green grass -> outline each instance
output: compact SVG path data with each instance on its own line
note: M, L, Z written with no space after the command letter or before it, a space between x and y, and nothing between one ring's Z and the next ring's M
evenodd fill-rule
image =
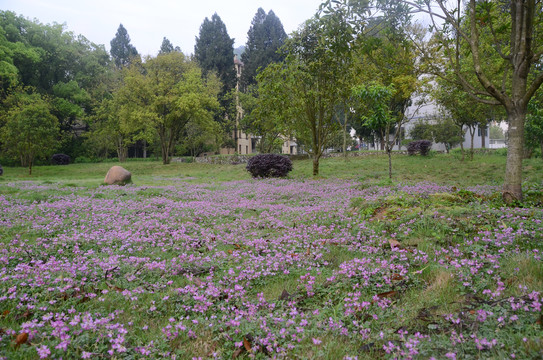
M228 289L233 285L219 284L231 272L252 271L256 260L284 252L285 263L296 257L288 271L252 279L242 302L255 303L259 293L276 307L257 313L264 317L275 311L278 317L291 308L290 302L309 316L312 326L306 329L306 337L286 354L289 359L341 359L347 355L365 359L402 357L397 354L385 354L383 347L389 340L402 345L398 330L407 329L411 335L419 332L432 338L420 346L421 358L444 358L448 351L457 351L458 358L502 358L514 350L528 358L536 358L543 345L537 342L541 314L523 313L519 322L497 329L495 320L500 314L513 315L510 306L481 294L483 290L495 291L497 275L506 285L498 300L526 296L527 292L543 289L543 264L533 250L541 251L541 190L543 183L543 162L539 159L525 160L526 199L525 209L505 208L497 192L492 195L479 195L463 189L477 185L501 185L506 157L494 155L476 155L474 161L460 162L454 155L438 154L428 158L395 155L393 160L394 178L389 182L386 156L321 159L320 179L349 179L351 188L380 191L381 187L403 183L429 182L459 188L428 194L397 191L379 198L352 197L340 208L331 211L324 202L316 214L302 214L309 199L292 192L281 193L284 182L272 182L276 193L260 205L260 192L246 188L268 184L249 181L241 191L233 184L236 198L228 197L228 207L216 199L227 181L251 180L243 165L216 165L189 163L164 164L154 161L131 161L120 165L132 172L133 184L126 188L100 188L107 170L116 163L36 166L31 177L24 168L5 168L0 181L0 195L16 207L23 205L25 209L9 218L13 227L0 227L0 239L4 239L5 275L15 266L40 262L48 256L69 260L78 253L96 250L91 258L98 263L114 254L145 258L168 264L183 254L200 259L198 263L182 263L182 268L213 268L214 278L207 280L208 272L191 275L141 267L134 263L121 263L109 274L102 268L90 269L88 279L74 276L75 282L88 283L84 291L96 293L98 297L82 301L80 293L63 299L64 292L34 293L50 311L66 312L73 307L78 311L105 314L122 311L115 320L131 330L127 343L147 344L153 341L163 350L176 353L178 358L209 357L214 351L222 358L233 358L234 344L250 333L258 335L260 329L254 320L240 319L239 327L204 326L209 315L228 316L231 310L228 306L245 306L233 298L227 305L219 298L214 300L218 305L204 314L193 314L182 308L195 300L174 290L205 283ZM111 202L116 217L127 222L125 231L157 232L156 241L166 244L144 247L115 237L100 245L71 236L71 232L84 233L82 226L90 227L98 214L80 210L77 204L64 205L56 201L68 201L78 196L83 204ZM361 274L351 277L336 275L342 268L355 260L366 259L409 264L408 273L400 276L391 270L372 275L370 285L356 286L364 281ZM0 306L0 329L19 329L23 322L41 318L46 312L34 309L28 320L15 299ZM357 290L361 293L360 300L368 301L391 290L397 293L385 310L372 303L371 310L357 309L351 317L343 317L345 299ZM499 339L506 347L477 352L473 345L450 345L452 331ZM166 340L161 330L184 313L200 320L192 328L198 335L194 338L182 333L174 339ZM0 356L17 359L34 359L41 339L15 350L12 338L0 338ZM329 319L343 319L349 328L355 319L372 332L363 342L355 335L343 336L325 329ZM486 231L501 234L500 226L506 224L514 232L520 230L512 244L496 246L491 242L471 241ZM313 181L311 160L295 161L288 186ZM185 240L170 242L171 232L184 226L191 239L215 237L204 246L188 247ZM54 233L40 227L49 224L50 218L35 215L57 205L64 211ZM201 206L198 192L203 188L210 193L205 199L214 207L221 208L226 214L196 215ZM197 184L188 196L150 185L170 185L187 191L189 187L174 186L188 182ZM469 276L470 264L455 267L454 260L476 261L484 267L476 276ZM497 313L490 324L476 321L476 311L489 309ZM300 278L310 272L314 277L314 295L308 296ZM59 270L52 279L62 286L67 284L70 274ZM197 203L191 210L169 212L166 204L187 205ZM402 254L398 259L389 242L392 237L400 242ZM444 319L447 314L462 317L461 328ZM128 300L122 290L136 290L138 301ZM270 241L258 248L269 252L259 253L256 245L261 237ZM78 357L80 349L74 345L66 357ZM272 220L267 213L275 206L282 209ZM316 189L326 188L327 181L311 182ZM138 219L156 216L140 229ZM397 275L392 283L375 285L391 275ZM102 348L95 348L96 358L108 357ZM428 262L419 262L417 252L428 254ZM256 202L255 210L235 202ZM493 269L491 261L499 254L499 269ZM466 281L471 283L481 301L472 295ZM311 194L317 204L328 196ZM248 360L249 354L243 353L235 358ZM288 299L279 299L285 290L290 294ZM41 186L28 188L25 180ZM322 343L316 347L311 338L318 338ZM7 291L11 284L1 284L0 289ZM315 227L327 230L314 235ZM277 219L282 225L270 227ZM92 349L93 339L84 349ZM255 358L266 358L261 351ZM462 253L456 258L452 249ZM274 237L288 240L274 242ZM152 303L158 309L149 311Z
M101 185L109 168L114 165L121 165L132 173L132 180L135 185L174 185L180 182L200 183L245 180L250 178L244 164L234 165L222 165L191 163L173 163L165 166L159 161L145 161L118 163L72 164L66 166L34 166L32 175L28 175L28 169L20 167L4 167L4 175L0 179L7 182L28 180L41 181L45 184L61 183L67 186L77 186L92 187ZM430 157L393 155L393 181L410 183L419 182L432 182L463 187L482 184L500 185L504 179L506 157L497 155L475 155L474 160L459 161L454 155L436 154ZM388 170L387 157L383 155L342 158L323 158L320 162L320 170L318 178L331 178L354 179L373 184L388 181ZM543 161L539 159L525 159L524 164L523 179L527 182L539 183L543 181ZM293 161L294 169L288 177L296 179L312 179L312 160Z

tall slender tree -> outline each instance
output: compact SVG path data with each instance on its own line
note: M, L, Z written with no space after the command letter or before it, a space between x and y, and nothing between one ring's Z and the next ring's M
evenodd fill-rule
M233 62L234 56L234 39L229 37L225 24L216 12L210 19L206 17L203 22L200 28L199 35L196 40L194 56L201 68L205 77L210 72L216 72L223 85L221 95L224 95L236 87L236 73Z
M247 87L256 83L256 76L259 68L264 69L268 64L282 61L284 57L278 50L284 43L287 38L287 35L279 18L270 10L267 15L262 8L259 8L252 21L251 26L248 32L248 38L244 52L241 57L244 64L244 68L241 77L241 84L242 90L248 89Z
M110 42L111 48L110 52L113 59L118 69L123 68L131 64L133 57L139 56L139 55L136 49L130 42L130 38L127 31L122 24L120 24L115 36Z

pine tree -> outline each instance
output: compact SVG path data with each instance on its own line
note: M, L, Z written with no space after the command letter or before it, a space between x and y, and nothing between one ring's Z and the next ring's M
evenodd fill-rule
M114 38L110 41L111 48L110 52L113 59L117 68L122 68L128 66L132 61L133 57L139 56L138 52L134 46L130 44L130 38L126 30L121 23Z
M159 51L159 55L164 54L170 53L175 51L173 44L165 37L164 37Z
M223 95L236 87L236 74L234 66L234 53L233 48L234 40L228 35L226 27L219 16L215 13L210 20L206 17L201 25L199 35L196 39L195 51L194 56L202 69L204 76L213 71L217 73L223 85L221 95Z
M242 89L246 89L250 84L256 84L256 76L259 68L263 69L271 63L279 62L283 60L283 56L277 51L283 44L287 37L282 24L278 18L271 9L267 15L262 8L259 8L252 21L251 26L248 32L248 38L245 51L242 55L242 60L244 64L244 69L241 78L241 83Z

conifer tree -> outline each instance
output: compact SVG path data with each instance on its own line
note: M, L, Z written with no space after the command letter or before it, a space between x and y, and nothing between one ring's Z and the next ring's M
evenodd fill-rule
M159 52L159 54L166 54L175 51L173 44L165 37L164 36Z
M204 76L213 71L216 72L223 85L221 95L223 96L229 91L235 88L236 84L236 74L234 66L234 52L233 48L234 40L229 36L225 25L216 12L211 19L205 18L200 28L199 35L196 39L196 42L194 55L203 72Z
M283 44L287 37L282 24L278 18L271 9L267 15L262 8L259 8L252 21L251 26L248 32L248 38L245 50L242 56L244 67L241 77L241 83L242 89L246 89L250 84L256 84L256 76L259 68L263 69L271 63L283 61L283 56L277 51Z
M110 41L111 48L110 52L113 59L117 68L122 68L128 66L132 62L132 58L139 55L136 49L130 42L130 38L127 31L121 23L114 38Z

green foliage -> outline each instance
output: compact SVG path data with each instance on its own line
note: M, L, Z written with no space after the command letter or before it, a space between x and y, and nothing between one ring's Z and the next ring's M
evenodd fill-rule
M22 166L28 166L30 175L32 171L32 166L36 158L48 158L55 148L58 140L59 130L58 119L52 114L50 105L38 94L19 93L8 101L12 104L8 109L3 119L5 123L1 132L1 141L7 154L20 159Z
M418 140L431 139L432 137L432 125L428 123L428 121L419 120L418 122L414 124L409 133L410 138L413 140Z
M215 72L222 83L222 87L221 96L225 95L236 86L236 73L233 64L234 55L233 48L234 40L229 36L225 25L219 16L215 13L211 18L211 20L206 17L200 27L198 38L197 36L194 52L194 57L201 68L205 77L211 72Z
M145 63L141 64L137 63L126 69L122 86L113 95L112 109L117 109L115 113L107 112L108 116L116 116L114 120L122 133L131 135L133 139L152 141L155 135L159 141L163 163L168 165L171 156L181 136L187 132L194 131L194 127L202 129L213 129L212 134L217 133L217 128L212 121L213 114L219 107L217 96L220 89L220 83L213 74L203 79L201 69L181 53L177 52L159 55L155 58L147 58ZM190 124L187 130L186 125Z
M541 156L543 159L543 91L539 91L538 96L531 100L528 106L528 113L526 118L525 135L525 139L527 148L532 149L540 146L541 152Z
M116 66L120 69L130 65L134 60L134 58L139 57L139 55L136 49L130 42L130 38L127 31L122 24L120 24L114 37L110 43L111 48L110 52Z
M175 51L179 52L181 51L179 47L174 47L172 43L165 37L164 36L158 55L167 54Z
M455 146L459 144L464 141L464 135L460 128L449 118L447 117L445 118L439 118L435 124L431 128L431 132L434 142L444 144L447 152Z
M283 112L276 105L275 101L279 100L279 92L278 85L273 77L277 74L269 71L259 76L258 87L251 85L245 91L238 94L240 103L244 112L244 116L240 119L240 124L243 130L259 138L257 145L260 153L271 153L280 151L282 142L281 135L288 134L288 130L286 126L290 119L283 117Z
M250 85L255 85L257 73L265 68L268 64L282 61L284 57L279 51L288 37L284 30L282 23L271 9L267 15L262 8L259 8L252 21L251 26L247 34L247 42L245 48L245 52L242 54L241 59L244 65L240 80L242 88L244 92Z

